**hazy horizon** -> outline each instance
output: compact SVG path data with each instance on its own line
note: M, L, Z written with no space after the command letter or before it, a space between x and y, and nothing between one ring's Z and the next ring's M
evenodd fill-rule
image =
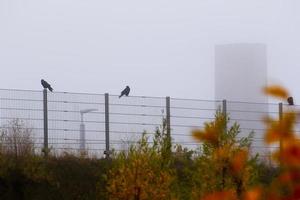
M41 90L40 79L43 78L51 83L55 91L102 93L118 94L127 84L132 88L131 95L164 96L191 98L214 99L214 51L215 45L237 43L262 43L267 45L268 71L268 78L269 82L281 83L289 89L295 98L295 104L300 97L300 90L298 86L298 77L300 41L299 37L300 31L298 27L300 16L297 12L300 3L295 0L255 0L249 1L227 0L193 0L186 2L175 0L141 2L136 0L107 2L91 0L86 1L74 0L55 0L49 1L27 0L1 0L0 5L0 63L2 75L0 82L0 88L8 88Z

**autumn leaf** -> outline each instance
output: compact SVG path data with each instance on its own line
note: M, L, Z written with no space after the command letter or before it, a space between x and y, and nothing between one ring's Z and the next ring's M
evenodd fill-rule
M231 170L236 174L242 171L247 161L248 156L248 152L245 150L241 150L237 152L233 157L230 162L231 162Z
M275 158L277 158L279 162L280 161L285 165L295 167L300 167L300 144L292 141L288 141L290 142L285 142L281 152L280 151L280 150L275 153L274 154Z
M214 153L213 154L213 158L216 160L229 160L230 154L230 149L227 145L216 149Z
M273 96L279 98L286 100L288 98L289 94L286 89L278 85L274 85L265 87L264 88L263 90L265 94Z
M212 144L217 144L218 142L218 133L215 128L211 127L206 127L204 131L202 130L196 130L192 131L192 135L196 140L201 141L208 142Z
M275 142L277 142L283 139L284 140L289 140L294 139L294 135L293 133L296 120L296 115L294 112L290 112L288 113L284 113L281 120L275 120L270 118L266 118L264 121L267 126L266 132L265 135L265 142L269 144Z
M259 200L261 196L262 191L261 188L257 187L255 188L254 188L250 190L247 191L244 195L244 196L243 200Z

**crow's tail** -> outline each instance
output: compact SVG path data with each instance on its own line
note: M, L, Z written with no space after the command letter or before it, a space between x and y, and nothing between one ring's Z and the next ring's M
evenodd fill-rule
M50 85L49 89L52 93L53 91L53 89Z

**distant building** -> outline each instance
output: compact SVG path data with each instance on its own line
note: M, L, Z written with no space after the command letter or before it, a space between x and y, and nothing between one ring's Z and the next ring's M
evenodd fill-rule
M242 131L241 136L245 135L253 130L255 133L255 139L253 145L253 152L266 152L268 149L264 146L262 138L263 138L263 132L264 126L261 120L267 113L269 109L268 103L268 99L262 92L262 88L267 85L267 54L266 45L262 44L228 44L224 45L217 45L215 48L215 98L219 100L227 99L227 112L232 120L233 121L237 121L241 126Z
M230 44L226 45L217 45L215 48L215 97L218 99L223 99L223 98L234 101L259 102L263 102L267 103L267 99L261 92L262 87L267 84L267 63L266 46L263 44Z

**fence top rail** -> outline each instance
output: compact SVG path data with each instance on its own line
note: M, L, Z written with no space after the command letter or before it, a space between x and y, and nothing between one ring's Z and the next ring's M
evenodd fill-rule
M137 95L130 95L125 98L135 98L150 99L164 99L167 97L157 96L151 96ZM109 94L109 96L114 97L119 97L119 95L115 94Z
M220 103L224 100L213 100L203 99L189 98L174 98L172 97L169 99L173 100L178 101L176 100L181 101L188 101L203 102L207 102L216 103Z
M11 88L13 89L0 88L0 91L12 91L27 92L41 92L41 90L36 90L22 89L17 89Z
M55 89L53 93L62 94L75 94L82 95L80 94L85 95L104 95L104 92L103 94L99 93L95 93L83 92L73 92L57 91ZM21 89L10 89L0 88L0 91L9 91L24 92L41 92L44 90L40 89L42 90L37 90Z
M99 96L103 96L107 93L99 93L81 92L75 92L57 91L55 89L53 93L62 94L67 94L84 95L92 95ZM10 89L0 88L0 91L8 91L25 92L42 92L42 88L41 90L37 90L21 89ZM160 99L164 99L165 97L156 96L152 96L134 95L130 95L129 98L145 98ZM109 94L109 96L115 97L119 97L119 95L117 94Z
M220 100L221 99L212 100L206 99L186 98L181 98L171 97L171 100L188 101L208 102L216 103L220 103L224 100L225 100L229 103L235 103L248 104L267 105L271 106L270 105L276 106L281 102L276 103L272 102L258 102L244 101L228 100L224 99ZM54 90L54 94L64 94L83 95L90 95L99 96L103 96L107 93L100 93L80 92L72 92L58 91ZM153 99L165 99L166 97L167 96L161 97L163 96L153 96L135 95L131 95L127 97L130 98L134 98ZM25 92L42 92L42 88L41 90L19 89L10 89L0 88L0 91ZM113 97L117 97L120 95L118 94L109 94L109 96ZM285 102L283 102L283 105L289 105ZM295 105L297 104L293 105L296 107L300 107L300 105Z
M279 104L277 103L265 102L261 102L247 101L240 101L230 100L226 100L228 104L229 103L234 103L249 104L264 105L272 105L276 106Z

